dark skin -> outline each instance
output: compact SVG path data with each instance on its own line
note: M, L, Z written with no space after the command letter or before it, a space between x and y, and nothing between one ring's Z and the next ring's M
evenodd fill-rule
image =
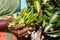
M20 37L28 37L31 33L33 29L34 24L32 22L33 25L30 27L25 27L25 24L21 24L15 25L9 28L9 26L8 28L9 23L13 22L15 20L12 16L11 18L0 18L0 28L2 29L6 29L7 28L13 33L19 36Z

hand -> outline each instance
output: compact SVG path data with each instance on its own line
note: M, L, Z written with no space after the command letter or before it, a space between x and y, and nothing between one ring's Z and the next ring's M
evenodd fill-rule
M33 23L29 26L31 27L25 27L25 24L21 24L14 26L10 28L8 28L11 32L21 37L28 37L31 33L33 29L34 25L34 23ZM5 29L8 27L9 23L9 22L13 22L14 20L14 18L12 17L8 19L9 18L6 18L0 17L0 28Z
M30 27L25 27L25 24L21 24L13 26L10 28L9 29L11 32L21 37L27 37L32 33L33 29L34 25L35 27L34 23L31 23ZM9 22L13 22L14 20L14 18L12 16L10 19L9 17Z
M28 37L31 33L33 31L33 27L32 26L30 27L25 27L25 24L20 24L15 26L14 26L8 29L11 31L11 32L19 36L20 37Z

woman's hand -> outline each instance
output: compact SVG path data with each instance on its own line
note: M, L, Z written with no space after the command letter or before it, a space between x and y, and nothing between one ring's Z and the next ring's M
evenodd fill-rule
M31 27L25 27L25 24L20 24L15 26L14 26L8 29L11 31L11 32L21 37L28 37L31 33L33 29L32 25Z
M25 27L25 24L19 24L8 28L11 32L21 37L28 37L32 32L35 25L34 23L31 23L30 27ZM9 22L13 22L15 20L12 16L10 19L9 17Z
M25 24L21 24L10 27L8 27L9 23L13 22L15 19L13 17L9 18L4 18L0 17L0 28L4 29L8 29L7 28L13 33L21 37L28 37L31 33L33 29L34 25L34 23L32 23L30 27L25 27ZM33 25L32 26L32 24L33 24Z

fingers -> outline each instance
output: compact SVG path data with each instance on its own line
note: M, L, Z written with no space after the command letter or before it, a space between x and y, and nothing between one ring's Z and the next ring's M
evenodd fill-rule
M16 34L19 35L26 33L26 32L30 29L26 28L22 30L16 30L18 31L14 30L11 30L11 32Z
M17 25L11 28L17 30L21 29L25 27L25 24L21 24ZM33 27L34 29L35 24L33 23L31 23L31 27L29 27L29 28L31 31Z
M25 33L30 30L27 28L22 29L24 30L18 30L18 35L20 35Z
M20 37L27 37L31 34L34 29L33 30L34 26L29 27L25 27L24 28L25 24L19 24L21 25L17 25L11 29L14 29L10 31L13 31L11 32L19 36ZM23 29L22 30L22 28L23 28Z
M27 38L31 33L32 32L28 31L25 33L20 35L20 37L26 37Z
M30 26L30 28L26 28L22 30L20 30L20 33L18 30L19 34L17 34L21 36L19 37L23 37L27 38L32 32L31 33L32 29Z
M27 37L33 32L29 31L28 30L28 34L24 35L25 38L29 38Z
M14 30L11 32L19 36L20 37L29 37L27 36L31 34L31 32L29 28L25 28L22 30L16 30L18 31Z
M16 30L23 28L25 25L26 24L19 24L21 25L17 25L13 28Z

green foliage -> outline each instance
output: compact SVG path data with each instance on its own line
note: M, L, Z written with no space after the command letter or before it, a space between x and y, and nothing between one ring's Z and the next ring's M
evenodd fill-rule
M37 17L35 22L37 23L35 24L40 26L44 29L44 33L49 36L54 37L60 36L60 0L34 0L31 2L30 1L32 0L28 1L31 3L33 4L29 6L33 6L35 8L32 10L36 10L34 12L38 11L37 12L40 14L43 14L42 16L40 15ZM53 28L53 30L50 30L50 28ZM40 10L43 10L42 13L41 12ZM28 2L27 1L27 3L28 3ZM39 17L40 16L42 17ZM42 23L42 24L41 25L41 23ZM40 12L40 13L39 13L39 12Z
M34 22L38 15L38 13L34 13L32 8L30 11L27 11L27 9L25 7L22 12L23 13L19 13L19 14L15 16L14 14L16 20L13 22L11 23L15 25L20 24L26 24L26 26L28 26L32 23ZM28 10L29 10L29 9L28 8Z
M39 1L34 1L34 6L37 12L39 13L41 8Z
M45 30L42 30L45 34L52 37L56 37L60 36L60 7L58 5L54 5L58 3L55 2L59 2L57 0L53 1L55 0L27 0L28 9L26 9L24 8L22 13L19 13L16 17L16 18L15 22L12 23L15 24L15 25L25 23L27 27L28 26L32 23L32 22L39 26L43 28ZM41 11L42 9L42 13ZM52 31L51 29L52 27ZM28 6L28 4L29 4L29 5ZM41 16L41 14L42 14L42 15Z

